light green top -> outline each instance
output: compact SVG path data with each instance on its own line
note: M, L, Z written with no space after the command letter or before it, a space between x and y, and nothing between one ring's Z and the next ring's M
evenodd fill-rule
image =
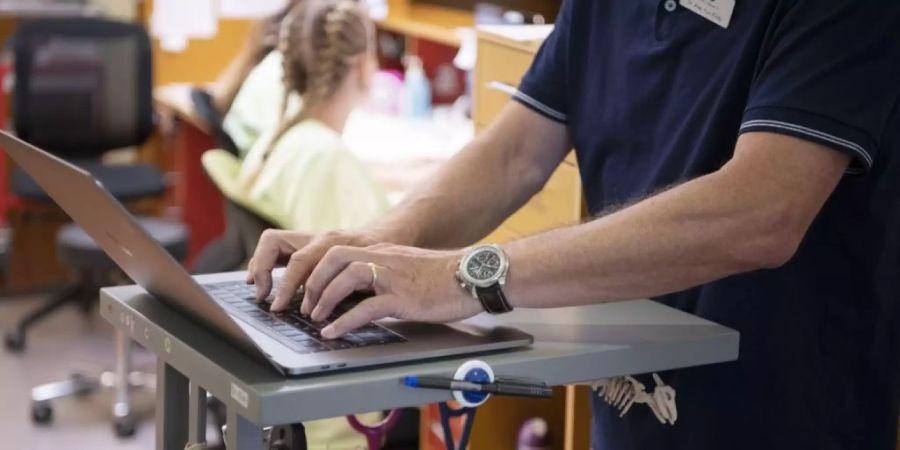
M284 134L263 162L264 153L274 131L270 130L259 138L242 163L227 152L214 150L204 154L203 161L205 168L225 196L273 223L280 228L311 232L358 228L383 215L390 208L384 188L373 179L360 160L347 148L339 134L319 121L308 119L297 125Z
M241 156L246 155L259 138L263 132L279 121L281 108L284 94L282 55L278 50L269 53L250 73L244 81L223 121L223 128L235 143ZM289 100L288 107L289 114L293 114L299 109L300 99L298 95L292 94Z

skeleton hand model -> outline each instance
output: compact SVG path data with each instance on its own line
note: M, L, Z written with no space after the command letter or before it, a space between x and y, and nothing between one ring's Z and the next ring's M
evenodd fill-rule
M664 424L674 425L677 419L677 409L675 400L676 394L673 388L664 384L661 378L654 372L653 376L655 387L652 393L648 393L644 384L630 376L620 377L596 381L592 385L592 389L609 404L620 411L620 418L628 413L634 404L646 404L651 410L659 421Z

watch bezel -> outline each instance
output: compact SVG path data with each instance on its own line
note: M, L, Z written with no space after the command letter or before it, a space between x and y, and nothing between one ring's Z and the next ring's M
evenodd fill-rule
M495 285L504 283L509 264L508 258L503 250L499 246L492 244L487 245L482 245L474 248L465 255L460 261L458 272L463 281L469 285L478 288L487 288ZM477 255L486 251L491 252L497 255L500 260L500 266L495 274L489 278L482 280L476 279L468 273L468 263Z

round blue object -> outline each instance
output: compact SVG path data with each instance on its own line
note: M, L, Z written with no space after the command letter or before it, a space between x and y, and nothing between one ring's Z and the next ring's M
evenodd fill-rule
M464 380L469 382L481 384L486 384L491 382L490 374L482 368L474 368L466 372ZM463 397L468 401L472 403L477 404L485 401L489 394L481 392L463 392Z

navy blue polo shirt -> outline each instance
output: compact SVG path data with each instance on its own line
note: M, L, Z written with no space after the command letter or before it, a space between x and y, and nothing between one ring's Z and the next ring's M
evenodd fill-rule
M898 303L900 296L900 107L900 2L867 0L738 0L727 30L668 0L565 0L555 30L545 42L514 98L547 118L567 124L577 155L590 213L645 197L663 188L716 171L731 158L739 135L750 132L780 133L812 141L853 157L851 167L808 231L795 257L782 268L745 273L657 299L662 302L741 331L740 361L661 374L676 390L680 418L674 426L660 425L646 406L637 405L622 419L601 400L594 399L593 450L854 449L894 450L898 409Z

